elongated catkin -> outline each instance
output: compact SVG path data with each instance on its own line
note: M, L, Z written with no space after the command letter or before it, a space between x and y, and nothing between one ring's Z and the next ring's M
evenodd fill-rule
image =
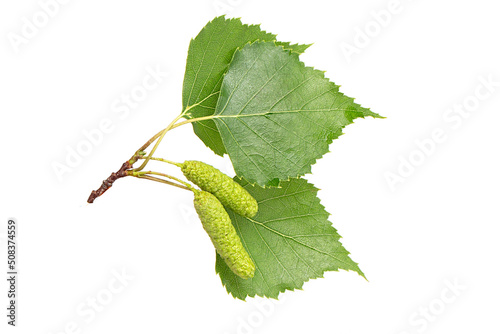
M184 161L181 167L182 171L186 178L198 186L203 190L211 193L216 196L223 205L229 208L239 215L250 218L254 217L257 213L258 209L257 201L239 184L231 178L214 167L199 161Z
M215 196L208 192L195 190L194 206L205 230L210 237L213 244L217 252L224 260L228 266L235 274L244 279L253 278L255 271L255 265L242 244L240 239L233 225L229 216L220 202Z

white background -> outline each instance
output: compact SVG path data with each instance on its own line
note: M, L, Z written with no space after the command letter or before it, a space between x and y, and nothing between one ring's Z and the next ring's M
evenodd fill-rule
M60 5L55 15L16 48L11 41L14 35L21 36L26 22L40 15L41 5L36 0L3 1L0 6L0 94L2 163L0 176L1 268L5 268L5 226L8 218L15 217L19 224L19 303L18 328L6 326L6 281L0 283L1 333L277 333L340 333L344 334L457 333L499 333L500 291L498 283L500 162L498 158L500 90L498 5L493 1L400 1L398 9L381 27L372 14L391 9L390 1L253 1L249 0L193 1L71 1ZM257 24L286 41L315 44L301 57L306 64L323 70L348 95L388 119L357 120L314 167L308 179L322 189L319 194L354 261L359 262L369 281L349 272L328 272L325 278L306 282L302 291L284 293L276 305L259 298L241 302L228 295L214 272L214 251L191 208L192 195L180 189L130 178L119 180L111 190L91 205L85 204L89 193L137 149L180 112L182 79L189 42L210 19L222 13ZM178 161L185 159L202 159L231 174L229 160L215 157L187 126L168 133L157 154ZM59 179L53 168L55 163L65 164L69 153L87 140L83 132L94 131L104 119L109 119L113 128ZM129 114L114 112L122 97L141 85L150 68L169 73ZM439 128L446 138L424 156L415 141L427 142ZM391 189L386 177L397 175L402 159L416 162ZM449 109L466 103L471 111L465 119ZM98 297L107 304L93 311L88 303ZM116 273L124 270L130 279L124 283L113 280ZM489 95L480 78L496 81ZM358 51L347 58L342 50L348 43ZM461 285L456 293L447 289L450 284ZM368 42L359 32L370 28ZM475 98L477 88L483 98Z

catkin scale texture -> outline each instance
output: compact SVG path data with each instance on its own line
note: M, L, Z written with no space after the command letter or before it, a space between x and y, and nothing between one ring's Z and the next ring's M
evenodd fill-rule
M197 185L203 190L214 194L220 201L223 205L229 208L239 215L250 218L254 217L257 213L258 209L257 201L239 184L231 178L214 167L199 161L190 160L183 163L181 167L183 173L187 179Z
M200 219L205 230L210 237L213 244L217 252L224 260L228 266L235 274L244 279L253 278L255 271L255 265L242 244L239 238L228 214L219 200L213 194L203 191L195 191L194 205Z

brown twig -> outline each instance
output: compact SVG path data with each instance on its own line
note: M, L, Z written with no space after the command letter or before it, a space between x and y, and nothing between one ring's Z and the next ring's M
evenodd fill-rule
M95 199L103 194L110 188L117 179L127 176L127 170L131 168L133 163L133 159L132 159L124 163L123 163L123 164L119 170L115 173L113 173L105 180L103 182L99 189L95 190L92 191L87 201L89 203L93 203Z
M133 171L141 171L149 161L158 146L160 142L168 131L174 127L175 122L181 118L183 114L181 114L172 121L170 125L156 134L145 143L131 158L131 159L124 163L120 169L116 173L112 173L106 180L105 179L99 189L92 191L87 201L89 203L93 203L95 199L103 194L110 188L117 179L127 176L127 170L131 169L134 163L140 159L144 159L144 162L137 168ZM149 154L144 158L143 156L145 155L144 150L152 144L152 143L159 138L159 141L155 145Z

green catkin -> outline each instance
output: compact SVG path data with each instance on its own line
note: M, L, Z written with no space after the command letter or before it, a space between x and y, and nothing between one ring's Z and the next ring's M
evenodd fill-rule
M205 230L210 237L213 244L217 252L224 260L233 273L242 278L247 279L253 277L255 272L255 265L242 244L239 238L228 214L219 200L215 196L208 192L204 191L194 190L194 206Z
M197 185L203 190L211 193L216 196L223 205L229 208L239 215L250 218L254 217L257 213L258 209L257 201L239 184L231 178L214 167L199 161L185 161L181 166L182 171L187 179Z

